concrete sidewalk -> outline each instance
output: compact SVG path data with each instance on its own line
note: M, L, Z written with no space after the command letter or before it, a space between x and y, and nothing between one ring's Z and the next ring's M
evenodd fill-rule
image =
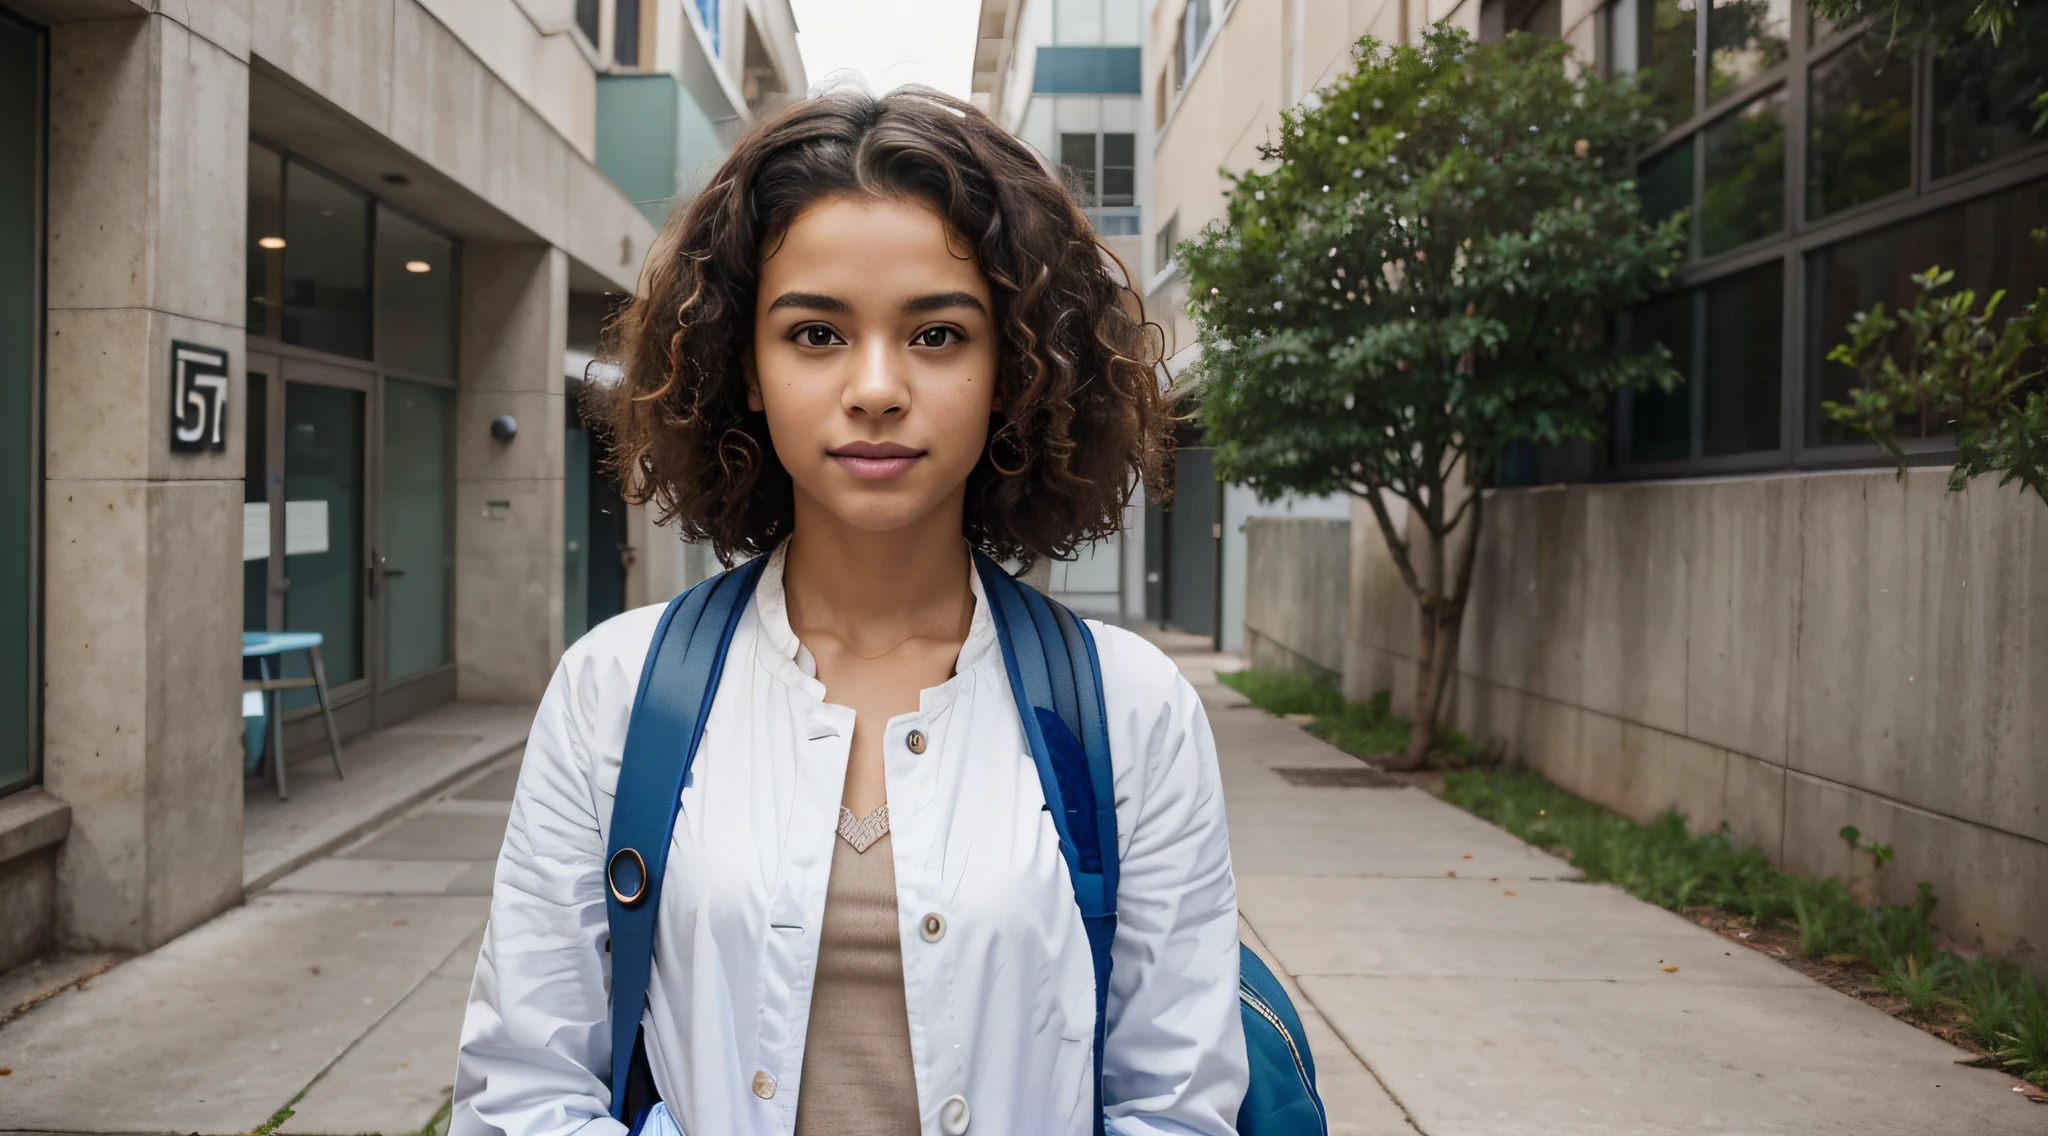
M2000 1135L2048 1131L2048 1111L2010 1092L2008 1077L1955 1064L1964 1053L1675 916L1605 886L1582 883L1568 865L1419 790L1320 787L1299 769L1357 773L1361 764L1213 682L1218 657L1193 651L1176 657L1207 703L1221 756L1246 940L1277 965L1301 1009L1337 1136L1703 1136L1733 1134ZM245 1133L290 1104L283 1136L402 1135L429 1129L445 1111L455 1043L517 768L515 754L349 846L294 870L235 911L0 1028L0 1133Z
M1177 655L1204 698L1216 734L1231 822L1242 917L1268 955L1287 969L1301 993L1334 1133L1352 1136L1708 1136L1747 1134L1894 1136L2039 1134L2048 1131L2048 1111L2011 1091L2011 1077L1958 1064L1972 1056L1681 918L1608 886L1583 883L1568 865L1417 789L1296 787L1276 769L1360 767L1355 760L1213 682L1214 655Z

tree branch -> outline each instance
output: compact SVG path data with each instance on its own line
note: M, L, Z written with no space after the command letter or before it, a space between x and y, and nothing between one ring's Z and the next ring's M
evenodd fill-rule
M1424 592L1410 559L1406 541L1397 533L1379 489L1368 480L1362 493L1354 486L1351 493L1366 500L1373 512L1391 554L1403 578L1404 582L1417 597L1423 596Z

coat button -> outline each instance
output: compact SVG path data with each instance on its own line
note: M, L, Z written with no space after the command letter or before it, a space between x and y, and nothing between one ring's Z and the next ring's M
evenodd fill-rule
M925 914L920 923L920 932L923 939L928 942L935 943L941 939L945 932L945 919L939 914L935 912Z
M942 1103L940 1111L941 1129L950 1136L961 1136L968 1131L970 1120L969 1104L963 1096L957 1094L948 1098Z
M777 1085L775 1079L769 1074L764 1071L757 1071L752 1080L752 1090L757 1097L764 1100L772 1099L775 1094Z
M925 752L927 743L926 737L921 730L914 729L908 732L906 739L906 744L911 753L918 754Z

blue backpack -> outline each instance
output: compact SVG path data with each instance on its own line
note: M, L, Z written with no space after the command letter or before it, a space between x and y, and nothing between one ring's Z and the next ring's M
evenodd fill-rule
M612 1115L637 1131L658 1099L639 1029L652 964L656 914L673 825L733 633L753 593L764 557L697 584L669 604L653 635L630 720L612 814L606 873L612 967L610 997ZM1104 1134L1101 1080L1118 874L1112 770L1095 642L1083 622L977 553L974 560L999 633L1004 662L1090 943L1095 979L1095 1133ZM1328 1123L1314 1083L1314 1065L1299 1018L1279 982L1253 952L1241 946L1239 992L1251 1081L1236 1122L1241 1136L1326 1136Z

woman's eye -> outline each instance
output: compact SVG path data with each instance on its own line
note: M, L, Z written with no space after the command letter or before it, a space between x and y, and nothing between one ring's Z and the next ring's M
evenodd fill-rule
M801 341L805 346L818 347L828 347L834 344L837 338L830 328L820 325L810 325L798 331Z
M958 332L949 327L932 327L918 333L913 342L916 346L931 348L942 348L947 346L956 338L960 338Z

